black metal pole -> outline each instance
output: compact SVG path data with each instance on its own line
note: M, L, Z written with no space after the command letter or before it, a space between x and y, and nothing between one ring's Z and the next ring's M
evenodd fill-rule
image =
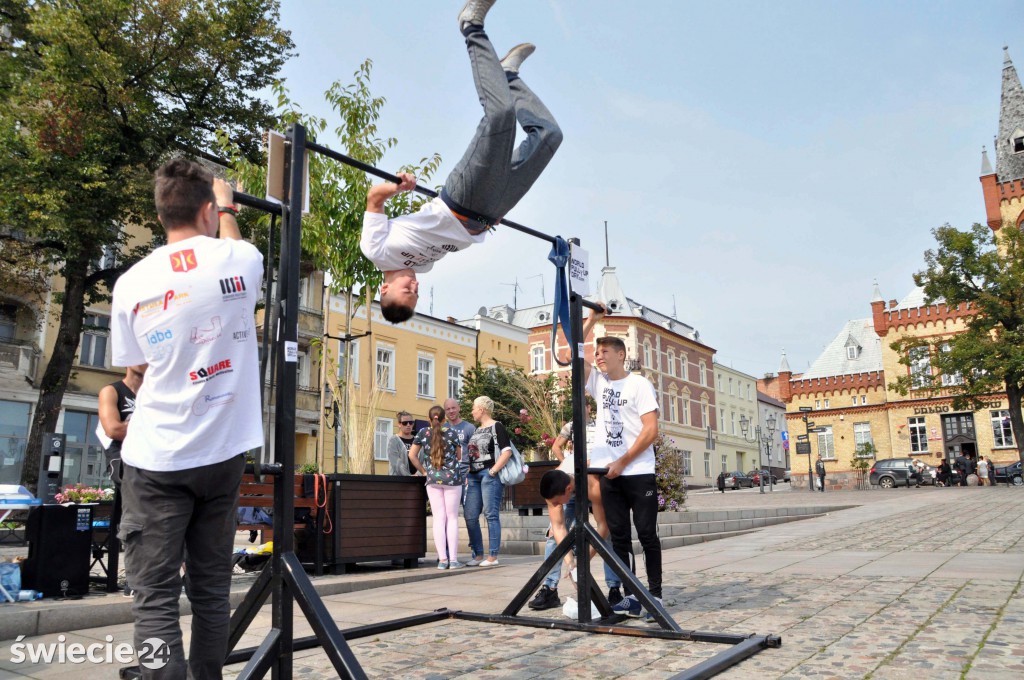
M585 366L584 350L586 339L582 337L582 297L574 292L570 297L570 316L572 380L573 438L575 488L575 521L577 529L576 536L578 617L579 623L591 623L591 585L593 577L590 566L588 541L585 531L580 530L588 520L588 487L586 433L586 405L584 392Z

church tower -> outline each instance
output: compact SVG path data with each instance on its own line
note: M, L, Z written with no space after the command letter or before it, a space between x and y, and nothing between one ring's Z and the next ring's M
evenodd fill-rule
M1005 223L1020 226L1024 220L1024 151L1024 89L1008 53L1008 48L1004 47L1004 58L998 135L994 140L996 165L993 171L986 149L982 150L982 164L980 181L982 185L988 226L995 231Z

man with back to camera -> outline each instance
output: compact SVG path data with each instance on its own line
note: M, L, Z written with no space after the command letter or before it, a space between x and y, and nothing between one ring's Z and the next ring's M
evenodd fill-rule
M625 370L626 350L624 342L619 337L607 336L596 339L595 362L597 372L585 362L586 390L596 401L596 439L589 463L596 467L607 466L607 474L600 479L601 497L615 553L628 566L631 562L632 548L630 512L644 553L649 591L660 602L662 595L662 552L657 530L658 505L653 443L658 436L658 402L654 387L647 379ZM614 613L636 618L644 615L643 608L634 594L628 593L613 609ZM588 328L602 318L605 312L592 311L588 320ZM644 620L653 621L651 614L647 613Z
M220 679L227 648L230 609L229 596L236 507L246 451L263 445L256 336L251 331L256 301L261 284L263 256L254 246L242 240L235 218L232 188L195 162L175 158L156 171L155 204L168 241L122 275L114 286L111 329L114 365L125 366L149 365L122 448L124 512L119 531L132 572L135 649L142 650L144 640L159 638L165 646L149 650L151 658L167 658L159 670L140 666L143 678ZM184 583L193 616L189 657L186 665L179 622L180 566L185 563Z
M485 16L496 0L468 0L458 16L459 29L465 38L475 85L484 114L464 155L447 178L440 196L424 204L418 212L389 220L384 213L384 203L395 194L415 189L415 178L409 173L399 173L400 183L385 182L369 189L360 246L363 253L385 276L380 291L381 314L393 324L411 319L418 299L417 273L427 273L440 258L483 241L485 236L526 194L550 161L562 141L562 133L549 110L518 76L523 62L536 48L527 42L514 47L500 61L483 28ZM515 148L517 121L526 134L521 144Z

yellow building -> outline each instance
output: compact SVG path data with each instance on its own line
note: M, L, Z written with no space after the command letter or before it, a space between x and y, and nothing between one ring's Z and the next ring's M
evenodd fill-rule
M325 368L332 373L326 382L338 386L339 397L348 405L342 412L342 438L336 440L337 428L324 428L324 454L321 469L327 472L341 471L387 474L386 442L396 431L396 413L405 411L417 418L417 427L426 426L429 407L461 395L464 372L477 364L507 367L525 367L527 360L527 330L480 315L462 322L450 317L444 320L418 313L406 323L394 325L384 320L376 300L370 306L368 316L365 304L358 307L346 332L346 299L342 296L332 296L328 319L328 357ZM349 351L348 374L341 370L346 343ZM347 343L342 340L346 334L354 339Z

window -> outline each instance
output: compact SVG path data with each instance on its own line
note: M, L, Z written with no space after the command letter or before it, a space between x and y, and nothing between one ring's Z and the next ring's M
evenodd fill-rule
M699 383L703 386L707 386L707 375L706 364L702 359L699 363Z
M963 376L961 372L957 371L950 373L943 373L941 376L941 383L943 387L962 385L963 383ZM949 343L943 343L940 347L940 351L943 353L947 353L950 351L950 347Z
M730 411L731 434L735 435L737 432L737 422L736 415L735 411Z
M725 413L723 409L718 409L718 431L723 433L726 432L725 419Z
M826 408L826 409L830 407L830 400L828 399L824 399L824 408Z
M734 390L733 379L731 376L728 380L729 389L729 393L730 395L734 395L735 394Z
M909 354L910 365L911 385L913 389L920 389L928 386L931 379L931 371L929 350L927 346L919 346L910 349Z
M1010 415L1008 410L995 410L990 412L994 438L994 447L1015 447L1010 419Z
M864 454L861 450L864 445L873 444L870 428L870 423L866 422L862 422L853 424L854 435L855 451L859 457L871 457L870 454Z
M458 362L449 360L448 365L448 385L447 396L451 399L459 399L462 393L464 368L462 362Z
M97 487L112 485L106 473L106 462L105 455L96 435L96 430L99 423L98 414L79 411L65 410L63 421L63 431L67 437L67 444L64 461L64 484L81 484Z
M678 397L674 392L668 395L669 406L668 410L670 422L678 422Z
M349 360L349 373L348 378L354 386L359 384L359 359L361 342L358 340L354 340L348 344ZM339 357L343 357L344 349L344 343L339 341ZM339 361L339 370L341 365L341 361Z
M644 367L647 368L654 369L654 366L652 356L652 348L649 342L645 341L643 345L643 357Z
M927 431L924 417L908 417L909 434L911 445L911 452L915 453L928 452Z
M1019 153L1024 152L1024 136L1015 136L1011 142L1014 153Z
M815 400L815 403L814 408L816 409L820 409L820 400Z
M395 390L395 355L394 346L379 344L376 347L376 375L378 386L382 389L393 391Z
M387 461L387 444L393 433L393 421L389 418L377 418L375 423L374 440L374 460Z
M861 395L860 402L863 405L867 404L867 399L866 395Z
M692 476L692 455L690 451L684 450L682 452L683 474L685 476Z
M0 400L0 449L3 453L3 465L0 465L0 483L7 484L20 484L20 478L25 458L25 451L29 429L29 419L31 407L30 403ZM33 456L33 462L37 465L38 458Z
M16 334L17 322L17 306L9 303L0 304L0 341L6 341L13 340Z
M545 370L545 349L543 345L536 345L531 348L531 372L541 372Z
M857 405L857 396L853 396L852 399L852 405L855 406Z
M79 365L103 368L107 367L106 358L107 342L109 334L109 315L87 314L84 320L83 331L81 336L79 354Z
M748 383L747 388L747 397L748 401L753 401L753 396L752 385Z
M417 369L417 396L422 397L433 398L434 392L434 358L429 355L421 354L418 356Z
M298 361L296 366L297 376L297 387L301 389L309 389L310 385L310 358L308 352L304 350L299 352L298 357Z
M688 380L688 358L686 354L682 354L680 357L680 377L685 380Z
M835 453L834 440L832 426L824 426L824 432L818 433L818 453L823 459L830 460L835 460Z
M709 412L709 406L706 402L702 402L701 407L701 423L700 427L705 428L710 425Z
M721 471L726 472L728 463L727 458L727 454L722 454L720 459L721 465Z
M681 422L685 425L690 425L691 420L690 413L690 400L685 394L682 398L682 418Z
M669 350L667 356L667 371L669 375L674 377L676 374L676 361L674 351Z
M711 454L708 452L704 452L704 476L710 479L711 475Z

